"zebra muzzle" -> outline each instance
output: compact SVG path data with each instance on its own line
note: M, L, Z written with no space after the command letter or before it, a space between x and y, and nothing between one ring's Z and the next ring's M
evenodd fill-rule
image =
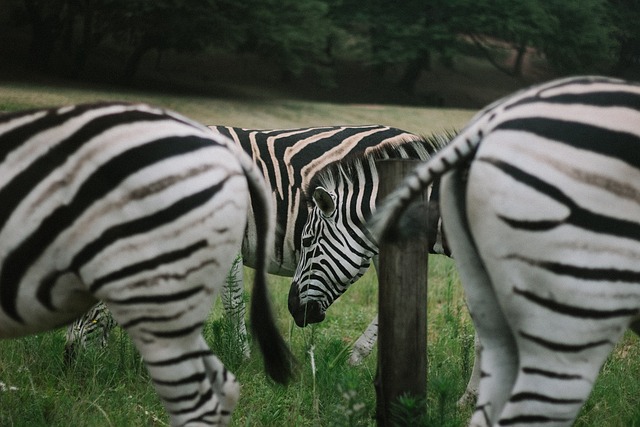
M291 286L288 301L288 309L298 327L304 327L309 324L322 322L325 317L325 313L318 301L309 301L305 303L301 303L298 288L295 284Z

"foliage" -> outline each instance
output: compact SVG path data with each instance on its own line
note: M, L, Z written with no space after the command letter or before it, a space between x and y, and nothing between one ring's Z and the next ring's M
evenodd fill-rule
M304 70L308 68L324 76L323 66L327 61L325 50L330 36L333 30L333 25L328 18L328 4L322 0L250 0L246 3L247 7L247 14L242 18L251 24L246 27L245 39L241 47L245 51L256 52L264 58L277 64L282 72L282 78L286 80L300 76Z
M128 56L121 73L127 81L133 78L144 55L152 50L183 52L210 50L219 52L256 54L277 66L284 80L301 77L307 70L312 78L327 84L331 82L332 64L341 59L372 65L382 72L400 66L398 83L406 92L412 92L423 70L429 69L433 60L438 59L452 66L456 57L467 51L469 43L498 69L515 76L521 75L524 53L530 48L543 55L556 70L562 73L610 71L614 65L627 66L636 63L640 53L640 34L636 23L640 13L640 3L636 0L415 0L400 1L374 0L366 2L354 0L249 0L242 2L222 0L6 0L13 28L30 28L29 62L34 67L45 71L55 62L70 74L80 73L91 55L97 55L108 47ZM517 53L513 64L507 64L499 54L506 48Z

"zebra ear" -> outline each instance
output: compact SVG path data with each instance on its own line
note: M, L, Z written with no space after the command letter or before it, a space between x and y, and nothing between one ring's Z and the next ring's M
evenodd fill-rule
M334 200L330 193L322 187L317 187L313 193L313 199L316 205L322 212L326 216L331 216L334 212L336 208Z

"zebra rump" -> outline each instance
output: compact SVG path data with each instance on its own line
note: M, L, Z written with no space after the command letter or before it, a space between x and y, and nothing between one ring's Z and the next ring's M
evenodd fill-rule
M570 426L590 393L602 364L628 327L635 330L640 316L640 105L640 84L602 77L590 76L556 80L516 93L487 107L443 150L421 165L381 204L368 225L372 236L379 241L421 189L441 176L441 214L464 287L467 303L482 345L482 372L477 405L470 424L474 426L521 425Z
M200 332L231 263L240 249L250 202L255 212L259 256L252 306L252 324L264 354L267 373L278 382L285 382L291 374L290 353L274 325L266 292L265 263L272 244L273 225L263 179L249 158L226 139L177 114L142 104L104 103L13 113L0 116L0 303L0 338L19 337L70 323L101 299L119 324L127 331L143 358L155 388L169 414L172 426L227 424L239 396L239 384L208 347Z

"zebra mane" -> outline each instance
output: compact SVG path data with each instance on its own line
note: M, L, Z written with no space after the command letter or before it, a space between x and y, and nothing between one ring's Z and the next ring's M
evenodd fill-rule
M351 176L366 167L375 168L375 161L383 159L406 158L426 160L449 143L452 138L456 135L457 131L447 130L442 133L416 137L415 139L373 147L365 151L352 152L341 159L326 166L315 175L303 189L303 198L310 204L312 191L319 186L327 188L334 188L337 181L342 176Z

